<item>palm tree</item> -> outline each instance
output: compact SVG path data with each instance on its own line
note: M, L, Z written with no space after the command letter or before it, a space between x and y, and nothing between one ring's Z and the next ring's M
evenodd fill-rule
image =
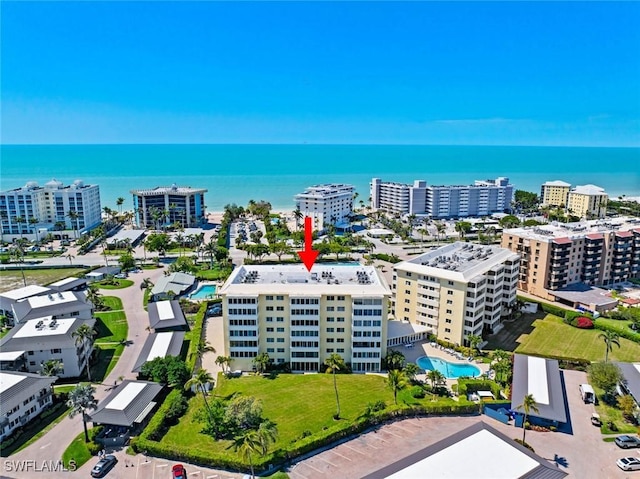
M196 374L192 376L192 378L187 381L184 386L185 390L190 390L193 386L202 393L205 405L210 418L211 418L211 412L210 407L207 400L207 393L206 389L208 384L214 384L214 380L212 376L209 372L202 368L200 368Z
M400 351L391 349L393 350L389 350L385 358L386 366L388 370L399 370L403 368L405 360L405 356Z
M177 233L175 236L175 238L179 245L180 249L180 256L182 256L184 245L185 236L181 233Z
M269 354L265 352L259 354L251 361L257 366L258 372L263 373L266 369L267 365L269 364L270 360Z
M299 206L298 205L294 211L293 210L293 215L296 221L296 230L298 230L300 226L300 222L304 216L304 215L301 211Z
M529 394L524 397L523 403L516 408L518 409L522 409L524 413L523 424L522 423L523 431L523 436L522 440L523 446L525 442L526 428L527 419L531 411L539 413L537 406L536 400L532 394Z
M26 282L26 278L24 272L24 252L23 247L20 241L18 243L11 253L14 257L16 262L19 263L24 286L27 286Z
M120 213L122 212L122 205L123 205L125 200L124 199L123 197L118 197L116 201L116 204Z
M613 345L615 344L620 348L621 346L619 340L619 334L615 332L609 330L605 330L597 336L602 339L605 343L606 348L605 357L605 362L608 362L608 353L613 351Z
M338 391L336 377L336 372L345 368L344 359L340 355L336 353L332 353L325 361L325 365L327 366L327 370L332 372L333 376L334 388L336 397L337 411L334 417L336 420L340 418L340 407Z
M257 433L258 438L260 445L260 452L263 457L268 451L270 445L275 442L278 436L277 425L271 421L267 420L262 422L258 428Z
M436 222L435 224L437 233L437 237L438 245L439 245L441 234L445 233L446 231L446 226L444 223L440 222Z
M435 369L433 370L429 370L426 375L427 379L431 382L432 386L432 389L434 389L440 385L444 382L446 378L445 377L441 372Z
M225 372L226 374L226 366L228 357L224 356L218 355L215 360L215 364L221 367L224 374Z
M67 403L67 407L72 408L69 412L69 417L72 418L78 414L82 414L85 438L85 442L89 443L89 438L87 428L87 410L95 410L97 407L97 401L94 396L95 392L95 388L89 384L82 385L78 384L73 390L69 392Z
M90 363L89 359L91 350L93 345L93 339L97 332L87 324L82 324L78 329L71 334L72 337L75 338L75 342L76 346L83 346L87 340L89 345L88 348L89 352L86 363L86 370L89 381L91 381L90 368Z
M43 376L49 376L47 377L55 376L65 368L61 360L48 360L41 364L41 369L40 374Z
M69 218L71 226L74 231L74 236L77 240L79 227L78 224L79 216L80 216L75 210L71 209L72 210L69 210L66 216Z
M472 356L475 357L475 350L476 352L478 350L478 346L483 340L481 336L471 334L466 337L466 338L470 345L471 351Z
M72 264L72 260L76 257L74 256L69 253L65 255L62 256L68 259L70 264L71 266Z
M14 222L18 224L20 235L21 239L23 237L23 233L22 224L23 224L27 221L26 220L24 217L20 216L17 216L14 218Z
M394 397L394 401L397 406L397 393L406 386L406 377L404 373L400 370L389 370L387 378L387 386L392 390Z
M244 430L242 434L234 438L234 440L232 445L235 452L240 454L243 459L249 462L251 473L251 479L254 479L254 469L252 461L252 453L257 453L262 450L263 446L257 431L253 430Z
M467 233L471 231L472 227L471 223L464 221L459 221L455 223L455 229L460 235L460 239L464 239Z
M209 352L216 353L215 347L211 346L209 342L201 339L198 344L196 348L192 353L192 357L194 354L198 363L200 363L205 353Z
M34 217L30 217L28 221L33 231L35 231L36 235L36 241L40 242L39 241L39 237L38 230L34 227L39 223L39 219Z
M409 381L414 381L416 377L417 374L419 373L420 369L415 363L407 363L404 368L403 371Z
M87 300L91 302L97 310L103 303L103 301L100 293L94 285L90 285L86 292Z

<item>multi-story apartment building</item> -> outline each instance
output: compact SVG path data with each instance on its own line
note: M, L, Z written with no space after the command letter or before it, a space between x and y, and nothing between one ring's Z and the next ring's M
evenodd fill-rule
M91 343L88 339L78 344L73 334L81 326L85 324L93 328L95 324L95 319L64 318L55 320L50 316L36 319L31 319L12 328L8 334L0 340L0 349L4 352L13 352L22 351L26 352L26 367L29 372L37 373L41 371L43 363L49 360L60 360L63 366L62 370L58 372L58 377L79 377L84 371L89 360L93 349Z
M27 298L16 302L11 305L12 312L11 317L16 324L24 322L32 319L50 316L54 319L69 317L75 317L83 319L91 319L93 314L93 305L87 298L85 292L78 292L66 291L64 292L52 292L37 296L31 296Z
M599 218L604 218L606 215L608 197L603 188L593 185L585 185L581 186L577 186L570 191L568 195L567 210L572 214L580 218L594 219Z
M481 336L501 330L503 319L510 314L516 301L516 290L519 271L519 256L504 248L456 242L395 265L392 288L394 294L393 307L395 317L426 327L440 339L459 344L468 344L467 337L471 335Z
M159 187L148 189L132 190L134 210L138 226L148 228L155 228L161 225L179 223L184 227L195 227L205 223L206 217L204 194L209 190L186 187L179 187L175 183L170 187Z
M312 217L314 228L320 230L324 229L325 225L343 226L349 224L349 218L353 212L353 204L355 189L354 185L344 184L323 184L309 187L303 193L297 194L294 198L296 206L304 216Z
M416 180L412 185L394 182L384 182L378 178L373 178L370 184L370 189L371 203L373 208L401 214L424 214L425 210L426 192L426 181L422 180Z
M540 197L542 206L566 207L568 202L568 197L571 186L570 184L559 180L549 181L542 184Z
M276 364L289 363L292 371L318 371L325 360L333 353L339 354L355 372L380 371L382 357L386 354L388 303L391 293L384 280L373 267L362 267L316 264L309 273L303 265L246 265L236 268L219 292L222 297L225 339L225 354L234 358L233 367L250 371L254 366L251 361L260 353L266 352Z
M521 258L518 287L522 290L545 299L556 299L550 291L556 291L577 283L584 283L588 285L606 285L640 277L640 219L616 218L609 220L595 220L566 224L556 223L534 227L508 229L503 232L501 246L519 254Z
M434 218L454 218L474 216L485 216L495 213L501 213L510 209L513 196L513 186L506 177L500 177L494 180L476 180L473 185L428 185L422 180L416 180L412 186L404 184L383 182L375 177L370 184L372 208L407 214L425 215Z
M0 192L0 216L3 236L6 241L21 236L36 240L40 234L54 229L61 230L76 230L81 233L92 229L101 223L101 209L99 185L85 185L83 181L77 180L70 185L64 186L62 182L55 180L51 180L41 187L34 181L27 182L24 187Z
M52 385L58 378L54 376L49 377L22 372L0 371L0 441L4 440L11 435L13 431L26 425L52 404L53 393Z

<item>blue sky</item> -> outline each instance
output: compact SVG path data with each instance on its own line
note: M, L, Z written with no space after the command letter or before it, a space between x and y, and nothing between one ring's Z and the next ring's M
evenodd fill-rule
M636 2L495 2L389 2L193 2L1 2L2 143L341 143L640 146L640 3Z

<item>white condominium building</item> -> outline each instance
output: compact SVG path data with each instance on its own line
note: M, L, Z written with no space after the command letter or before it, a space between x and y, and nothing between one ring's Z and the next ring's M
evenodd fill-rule
M568 197L571 186L570 184L559 180L549 181L542 184L540 197L542 206L566 207L568 201Z
M372 208L405 214L425 215L434 218L456 218L472 216L486 216L494 213L503 212L510 209L513 196L513 185L509 184L509 179L505 177L500 177L494 180L476 180L473 185L428 185L424 180L416 180L413 185L397 183L383 182L378 178L373 178L370 187Z
M519 268L519 256L504 248L457 242L436 249L412 259L395 265L392 289L394 293L393 309L396 318L426 327L440 339L459 344L468 344L467 338L470 334L480 336L497 332L502 328L502 321L511 311L516 301L516 291Z
M604 189L594 185L584 185L582 186L577 186L570 191L568 195L567 209L569 213L581 218L591 219L602 218L606 216L608 197Z
M179 187L175 183L170 187L159 187L148 189L132 190L134 211L136 215L136 221L139 227L148 228L155 228L160 226L179 222L184 227L195 227L204 223L206 216L204 194L209 190L186 187Z
M219 291L223 299L223 309L225 340L225 355L232 357L234 369L251 370L254 366L252 360L260 353L268 353L271 360L277 364L289 363L292 371L318 371L325 360L333 353L339 354L351 367L354 372L381 371L381 359L386 353L388 302L392 292L374 267L316 264L310 273L302 264L291 265L244 265L236 269Z
M39 235L52 230L76 230L81 233L92 229L101 223L101 209L99 185L85 185L83 181L77 180L70 185L64 186L63 183L54 179L48 182L42 188L36 181L30 181L20 188L0 192L0 216L3 235L8 235L5 240L22 236L32 239L38 239Z
M309 187L303 193L297 194L294 198L297 207L304 216L312 217L314 229L319 230L324 229L325 225L344 226L348 225L350 216L353 212L353 203L355 188L353 185L345 184L323 184Z

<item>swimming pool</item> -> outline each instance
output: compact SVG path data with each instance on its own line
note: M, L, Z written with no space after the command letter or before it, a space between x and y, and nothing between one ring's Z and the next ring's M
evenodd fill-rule
M443 374L447 379L455 379L461 377L476 377L481 375L482 371L475 365L467 363L453 363L437 358L431 358L427 356L424 356L417 359L416 363L420 368L427 371L432 370L437 370Z
M203 285L196 291L190 295L190 299L199 300L212 299L215 297L216 289L216 285Z

